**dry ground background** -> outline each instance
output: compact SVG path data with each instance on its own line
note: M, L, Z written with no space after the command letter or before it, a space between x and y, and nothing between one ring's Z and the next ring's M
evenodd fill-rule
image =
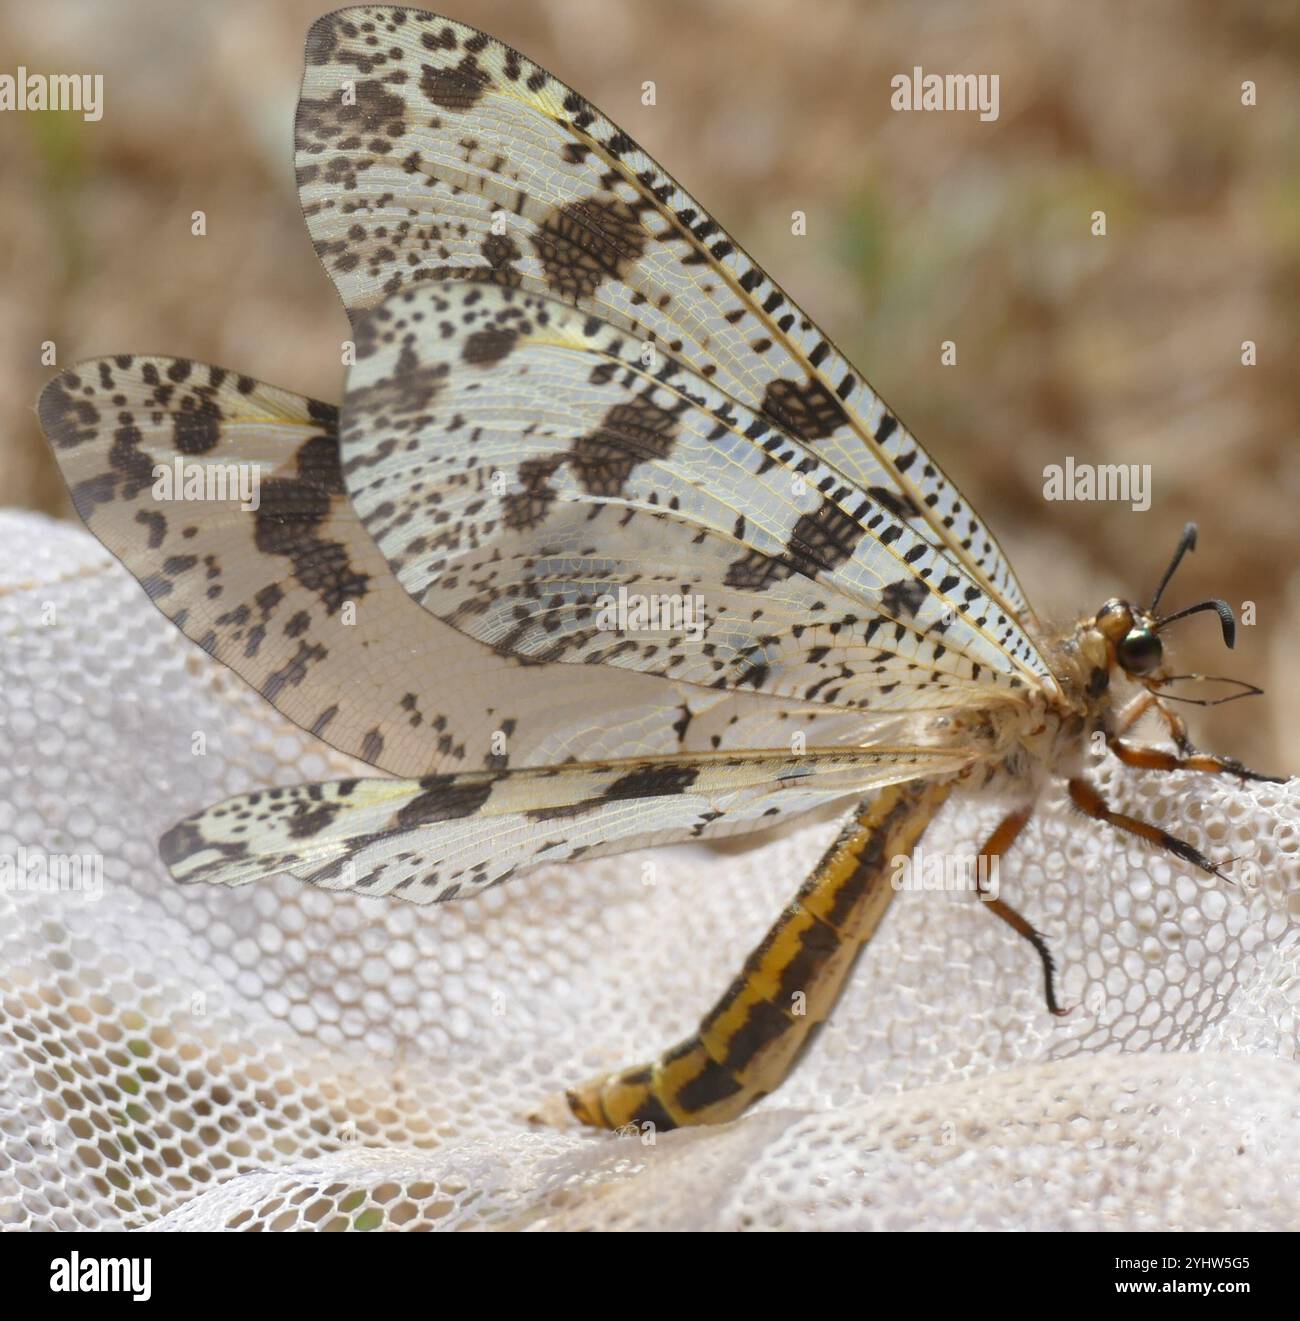
M1300 12L1295 4L1143 3L852 4L844 0L602 0L443 0L444 12L501 36L581 90L669 168L834 337L976 503L998 533L1043 613L1063 619L1113 593L1147 593L1186 519L1201 523L1202 547L1180 574L1173 604L1215 593L1259 611L1229 660L1208 617L1183 626L1177 641L1185 666L1257 679L1269 696L1194 717L1202 741L1272 769L1299 771L1300 574L1296 561L1300 474L1297 321L1300 263ZM39 344L55 340L60 363L124 350L194 355L330 400L340 397L345 316L308 243L294 194L289 140L304 35L320 1L177 3L173 0L32 0L0 4L0 72L103 72L105 115L0 114L0 500L72 516L31 407L46 377ZM1116 504L1051 504L1042 498L1042 468L1071 455L1080 462L1152 464L1154 501L1146 514ZM1001 118L891 112L889 78L912 69L1000 74ZM958 366L939 366L939 343L957 342ZM1240 343L1258 343L1259 366L1240 366ZM1092 211L1108 213L1108 237L1089 235ZM207 211L208 236L190 236L192 210ZM1258 83L1258 106L1241 106L1242 80ZM807 212L807 236L791 235L790 213ZM643 80L657 82L657 105L641 105Z

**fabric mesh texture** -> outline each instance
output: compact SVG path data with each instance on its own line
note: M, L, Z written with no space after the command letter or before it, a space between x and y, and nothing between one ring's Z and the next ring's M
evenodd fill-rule
M1300 895L1300 787L1129 772L1099 759L1091 777L1117 807L1169 827L1218 859L1239 858L1226 885L1080 818L1054 788L1001 870L1002 893L1044 931L1057 957L1067 1018L1046 1013L1037 957L966 892L900 894L835 1013L790 1081L735 1124L636 1137L537 1124L567 1084L647 1059L691 1030L801 881L836 827L824 822L750 849L692 846L546 869L469 902L428 909L317 892L286 879L236 890L174 884L156 857L155 839L183 813L256 786L344 776L360 768L294 727L163 620L134 581L86 532L32 515L0 518L0 859L78 853L102 859L102 893L0 888L0 1225L36 1229L742 1229L1293 1229L1300 1200L1300 1074L1296 1073ZM950 802L924 847L972 850L996 821L996 805Z

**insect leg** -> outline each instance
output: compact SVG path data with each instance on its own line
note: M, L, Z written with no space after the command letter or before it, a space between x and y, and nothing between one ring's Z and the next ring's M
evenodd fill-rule
M1167 725L1181 755L1188 755L1196 751L1189 739L1185 721L1150 690L1145 690L1118 714L1113 736L1123 735L1136 725L1143 716L1154 707Z
M1197 752L1189 737L1186 722L1151 690L1145 690L1118 714L1112 737L1120 736L1131 730L1147 712L1155 708L1165 723L1181 755L1187 756Z
M1286 778L1274 777L1251 771L1236 759L1205 753L1196 753L1189 755L1176 755L1158 748L1130 743L1113 735L1107 741L1108 748L1124 764L1135 768L1165 771L1187 770L1215 774L1230 774L1245 780L1284 783Z
M1152 707L1157 705L1157 700L1154 694L1148 690L1144 690L1119 712L1116 718L1115 731L1117 735L1125 733L1135 725Z
M659 1131L689 1124L726 1122L784 1081L815 1026L832 1010L856 956L875 931L895 891L890 882L894 859L910 854L951 789L946 782L914 781L886 788L861 805L790 904L749 957L739 975L692 1036L648 1064L597 1078L568 1092L568 1104L581 1122L604 1129L652 1123Z
M1038 954L1043 966L1047 1007L1052 1014L1060 1016L1068 1012L1059 1006L1055 992L1055 963L1046 942L1042 936L1020 913L1000 899L989 898L977 866L977 883L980 894L987 909L1030 943ZM980 850L980 859L1000 857L1010 849L1032 815L1032 807L1026 807L1010 814L1004 818Z
M1168 728L1180 755L1186 756L1194 754L1196 750L1189 736L1186 723L1183 718L1153 694L1149 694Z
M1128 815L1112 811L1096 789L1081 779L1071 779L1068 783L1069 794L1073 803L1089 816L1158 846L1204 871L1225 880L1232 880L1194 846L1171 835L1163 829Z

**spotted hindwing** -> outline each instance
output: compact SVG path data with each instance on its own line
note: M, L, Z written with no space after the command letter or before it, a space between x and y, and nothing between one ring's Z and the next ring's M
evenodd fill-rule
M162 857L177 879L238 886L281 871L323 888L426 903L471 897L531 866L702 837L762 824L780 812L801 812L872 788L959 769L964 762L954 754L914 748L790 755L750 754L627 760L510 771L431 776L418 780L355 780L263 790L228 800L177 823L160 840Z
M336 747L393 774L409 776L523 764L750 746L788 746L792 734L830 746L857 737L860 724L836 713L769 702L754 694L713 692L614 669L578 671L569 666L539 666L494 654L421 609L397 583L347 497L341 470L336 407L261 383L240 373L190 360L123 355L83 362L56 375L40 396L39 417L78 511L94 534L140 582L158 608L194 641L245 679L285 716ZM240 496L240 475L258 476L257 499L245 502ZM165 491L158 481L181 463L184 476ZM183 489L197 473L199 489Z
M286 716L344 751L397 775L505 765L508 757L545 759L677 750L681 739L662 718L665 700L683 704L681 733L724 735L732 715L713 714L639 675L578 674L559 666L540 687L537 671L485 651L419 608L396 583L347 499L340 467L336 409L223 369L187 360L120 355L81 364L54 377L41 396L38 414L79 513L102 543L137 577L159 609L205 650L234 669ZM613 731L597 712L612 706L625 712L627 722ZM258 477L255 501L240 500L240 475ZM178 471L182 480L163 489L160 478ZM197 475L200 485L187 493L185 483Z

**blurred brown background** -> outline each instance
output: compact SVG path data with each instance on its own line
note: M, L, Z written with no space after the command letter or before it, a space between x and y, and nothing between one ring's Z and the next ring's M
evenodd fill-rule
M583 92L669 168L843 347L992 523L1043 615L1063 620L1115 593L1146 596L1188 518L1201 524L1201 548L1180 573L1169 606L1215 593L1259 611L1229 657L1210 616L1187 622L1176 633L1180 665L1258 680L1269 696L1190 716L1200 741L1275 770L1300 771L1300 569L1296 558L1300 476L1297 328L1300 258L1300 9L1289 1L1231 6L1214 3L850 3L846 0L544 0L444 0L444 12L503 37ZM332 401L340 397L345 316L308 243L293 188L290 135L305 30L323 3L176 3L172 0L0 2L0 72L103 72L104 119L86 124L78 114L0 113L0 502L71 516L32 406L51 370L40 365L40 342L55 340L60 362L122 350L193 355ZM1152 464L1153 507L1045 502L1042 469L1070 455L1080 462ZM1001 115L891 112L890 77L912 70L999 74ZM939 366L940 341L957 342L957 366ZM1241 341L1258 343L1259 366L1240 365ZM190 236L190 212L207 212L207 237ZM1108 214L1108 237L1090 235L1092 211ZM1258 106L1241 106L1242 80L1258 84ZM791 235L790 213L807 212L807 236ZM657 83L657 105L640 104L645 79Z

